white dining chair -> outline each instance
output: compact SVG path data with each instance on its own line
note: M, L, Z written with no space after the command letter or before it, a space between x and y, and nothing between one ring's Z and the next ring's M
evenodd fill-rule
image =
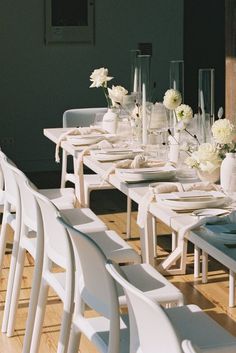
M30 303L31 311L36 311L36 307L38 295L38 289L40 284L42 268L43 254L43 238L39 215L37 209L34 197L27 188L25 184L28 180L24 173L9 163L7 159L4 166L12 176L18 189L17 206L17 214L20 214L21 220L21 229L18 238L14 237L13 254L11 258L11 262L7 290L2 326L2 331L7 332L7 336L11 337L14 333L15 322L23 270L24 266L25 252L28 251L35 260L35 268L33 278L32 293L30 299ZM58 208L66 205L65 214L70 218L70 213L75 225L79 225L83 230L90 231L100 231L108 228L90 209L75 209L73 203L69 209L70 202L65 201L65 197L58 192L58 197L52 200ZM31 336L28 332L32 330L32 325L33 317L27 325L25 338L26 342L30 340ZM55 196L55 190L48 189L49 196ZM42 195L48 194L44 191ZM28 346L30 342L26 344ZM37 191L41 192L42 190Z
M77 109L73 109L67 110L63 113L63 127L74 127L78 126L82 127L87 126L94 123L95 118L97 114L105 114L108 108L81 108ZM105 181L101 182L101 178L96 174L84 174L84 190L85 206L90 208L90 195L92 191L101 190L105 190L114 189L114 187L109 183ZM75 177L73 173L68 172L68 154L63 148L62 155L62 162L61 183L61 187L65 187L66 183L69 181L75 184ZM127 215L126 234L126 238L129 239L131 238L131 222L132 200L127 196Z
M123 287L127 299L130 324L130 352L151 353L161 352L162 353L211 353L232 353L236 351L236 338L229 333L205 313L196 305L186 305L179 307L166 309L160 306L127 280L125 275L111 261L107 261L106 267L108 271L118 284Z
M23 352L36 353L38 350L47 296L48 288L52 287L63 302L63 314L61 330L57 352L66 352L67 342L69 337L71 316L73 312L73 304L74 298L72 294L74 290L74 282L75 280L73 266L73 261L74 254L70 252L70 247L69 238L65 229L57 220L58 212L57 208L45 197L36 191L26 182L28 188L37 201L41 211L43 227L44 243L44 262L37 312L34 320L34 311L28 313L27 327L31 323L33 328L33 320L35 321L34 329L32 337L31 349L27 351L25 346ZM87 227L87 231L92 238L102 247L107 255L115 261L122 262L140 262L141 258L130 246L113 231L93 231ZM86 227L74 224L75 218L66 211L62 210L61 213L66 220L78 231L86 231ZM100 269L94 266L94 273L96 285L100 288ZM64 269L64 273L52 273L52 262ZM80 269L76 268L76 277L79 284L80 280ZM96 260L88 254L84 254L92 264ZM29 331L25 333L29 336L32 332Z
M77 278L77 284L75 294L75 309L69 346L68 353L74 353L78 351L81 333L83 333L96 347L101 353L123 353L128 351L127 334L127 322L122 315L119 325L117 301L114 296L118 296L119 301L119 305L126 305L126 301L120 286L118 292L114 294L114 284L109 277L105 267L107 259L112 257L113 253L107 253L105 249L99 246L95 238L92 238L90 234L85 234L76 229L64 219L61 214L58 219L61 224L67 229L73 245ZM183 305L183 297L182 293L151 266L147 264L130 264L120 267L129 280L147 293L151 297L163 304L174 305ZM98 318L84 316L84 305L86 305L100 314Z

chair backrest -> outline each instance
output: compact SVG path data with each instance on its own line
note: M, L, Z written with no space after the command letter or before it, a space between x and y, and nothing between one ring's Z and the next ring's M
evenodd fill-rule
M5 194L5 200L11 204L15 206L17 206L17 202L19 201L19 192L17 184L12 171L11 168L15 166L13 162L9 159L7 157L1 150L0 153L0 161L1 169L3 173L4 182Z
M71 270L72 263L71 260L73 256L73 250L70 239L64 227L57 221L58 211L56 207L50 200L35 189L33 184L28 180L25 182L25 186L28 190L28 191L35 200L39 206L41 213L43 223L43 227L45 254L48 259L67 270Z
M63 115L63 127L74 127L79 126L81 127L88 126L94 122L96 114L101 113L101 114L105 114L107 110L107 108L83 108L79 109L74 109L66 110Z
M112 347L117 345L117 339L119 343L119 332L120 328L119 319L119 309L118 298L115 281L112 278L107 271L105 265L107 260L102 250L91 237L75 228L61 216L57 219L68 231L68 233L72 241L74 251L76 271L78 271L80 275L78 286L79 286L79 292L78 294L81 299L93 309L110 320L110 324L109 345L108 352L112 352Z
M130 322L130 343L131 347L135 347L135 351L146 353L154 353L158 352L167 353L183 353L180 342L174 328L165 311L159 304L153 301L142 293L139 289L130 284L112 262L108 260L106 267L111 276L123 287L127 300ZM137 337L131 336L138 332L139 346L140 344L139 351L133 342L137 341ZM131 327L135 324L135 328Z
M36 203L34 198L27 188L25 182L29 180L28 179L24 173L19 169L15 166L8 163L8 167L9 171L13 174L14 180L18 188L19 192L21 207L21 212L22 216L23 224L32 230L37 231L37 208ZM7 185L7 180L6 183Z

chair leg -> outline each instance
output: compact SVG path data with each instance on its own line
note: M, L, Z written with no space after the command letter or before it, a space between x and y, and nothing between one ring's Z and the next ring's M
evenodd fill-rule
M62 322L60 331L60 335L58 344L57 353L66 353L67 351L68 345L71 329L72 318L73 312L73 300L71 300L71 303L67 303L70 305L64 305L63 311Z
M1 277L1 273L3 264L4 256L5 256L6 244L7 226L6 217L5 215L7 211L4 210L2 223L1 227L0 244L0 275Z
M62 155L62 163L61 180L61 188L64 188L66 183L66 179L67 167L67 153L63 148Z
M12 296L13 289L15 281L15 276L17 264L17 260L19 247L19 239L16 240L14 239L13 247L12 252L11 258L10 267L8 278L7 288L5 304L2 326L2 332L6 333L9 317L9 313L11 304Z
M132 201L130 197L128 195L127 197L127 215L126 232L126 239L131 239L131 221L132 205Z
M76 353L78 352L79 344L80 346L81 333L78 328L75 324L72 324L72 328L71 330L69 342L68 349L68 353Z
M30 351L29 353L37 353L39 349L41 333L42 333L42 329L45 312L48 293L49 287L47 283L44 279L42 279L40 289L39 297L36 314L35 319L35 323L34 325Z
M42 275L42 266L43 260L40 258L35 264L33 278L32 287L30 295L30 300L29 305L28 314L24 339L22 353L28 353L30 349L31 341L32 337L35 318L37 307L38 300L41 281Z
M6 305L5 306L3 322L2 327L2 332L7 326L7 336L10 337L14 335L15 322L16 318L16 314L18 306L21 284L22 276L24 268L25 253L25 249L24 249L20 247L18 252L16 268L15 269L15 276L13 273L14 281L11 292L7 293ZM10 272L13 272L14 269L10 269Z

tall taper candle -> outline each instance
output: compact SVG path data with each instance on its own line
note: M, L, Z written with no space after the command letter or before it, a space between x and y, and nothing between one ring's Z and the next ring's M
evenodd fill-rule
M134 75L133 88L133 92L135 92L135 94L138 90L138 69L136 66L134 70Z

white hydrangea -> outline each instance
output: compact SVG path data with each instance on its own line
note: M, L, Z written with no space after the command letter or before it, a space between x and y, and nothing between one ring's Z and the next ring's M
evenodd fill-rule
M128 92L124 87L120 86L114 86L113 84L112 89L108 88L108 94L112 102L113 106L118 106L123 104L124 96L128 94Z
M198 147L198 150L193 152L190 157L188 157L185 161L185 162L189 167L193 168L197 168L202 171L210 172L210 173L220 166L222 160L221 159L218 153L216 146L209 143L204 143Z
M172 89L168 89L165 94L163 99L163 103L166 108L170 110L175 110L181 103L182 102L182 98L181 94L178 90Z
M176 111L176 116L178 121L182 121L186 124L190 123L189 122L193 117L193 113L192 109L189 105L183 104L182 104L178 106L175 111Z
M235 130L235 128L233 124L227 119L220 119L215 121L212 127L212 131L213 137L216 143L223 144L228 144L232 142L234 136Z
M95 69L90 76L90 81L92 81L92 83L90 86L90 88L105 86L107 85L107 81L109 81L114 78L109 76L108 75L108 70L109 69L101 67L103 68Z

